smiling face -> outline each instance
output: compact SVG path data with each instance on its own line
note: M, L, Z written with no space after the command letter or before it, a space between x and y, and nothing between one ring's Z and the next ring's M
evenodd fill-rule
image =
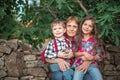
M69 21L66 25L66 29L67 31L66 32L69 37L74 37L76 35L78 27L78 24L74 21Z
M82 33L85 35L91 35L92 32L94 27L93 24L92 20L88 20L84 21L84 23L82 25Z
M59 39L63 38L63 36L66 31L66 30L62 25L58 24L57 24L52 27L52 31L54 36Z

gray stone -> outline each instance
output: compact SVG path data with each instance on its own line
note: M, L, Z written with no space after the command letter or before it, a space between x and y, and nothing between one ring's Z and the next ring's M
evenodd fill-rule
M16 53L15 52L12 52L11 55L9 55L5 57L5 64L8 70L8 75L13 77L14 76L14 77L18 77L22 75L22 70L24 66L24 60L23 59L22 53L19 52L19 53L18 52ZM18 53L18 54L17 54Z
M13 39L6 42L6 44L7 46L14 50L16 50L18 47L18 39Z
M17 76L17 78L15 77L6 77L5 80L19 80Z
M3 55L2 51L1 53L0 51L0 57L4 56Z
M32 61L25 61L26 67L37 67L38 63L38 60L33 60L35 61L30 60Z
M120 64L119 64L116 69L119 71L120 71Z
M118 77L114 76L108 76L104 79L107 80L120 80L116 78Z
M39 77L46 77L47 76L45 70L41 68L28 68L27 70L27 74L30 75L36 76Z
M115 60L114 58L115 64L115 65L119 65L120 63L120 53L116 55L115 56Z
M12 49L6 46L0 45L0 52L10 54L11 50Z
M120 46L111 46L106 49L109 51L116 52L120 52Z
M4 70L0 70L0 78L7 76L7 74Z
M24 76L19 79L21 80L30 80L34 78L34 76Z
M119 76L118 71L104 71L104 75L109 76Z
M4 67L4 62L0 57L0 69Z
M111 71L115 70L115 66L113 65L105 65L104 70L107 71Z
M22 51L27 51L31 50L32 46L28 44L20 42L18 42L19 45L22 49Z
M32 60L36 60L36 55L24 55L24 60L27 61Z
M31 55L32 54L30 50L26 51L24 51L22 52L26 55Z

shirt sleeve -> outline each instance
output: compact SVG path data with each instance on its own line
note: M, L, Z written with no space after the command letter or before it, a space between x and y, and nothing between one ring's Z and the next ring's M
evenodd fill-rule
M45 52L45 57L48 58L52 59L57 57L57 53L55 51L54 44L54 40L51 40L48 44L46 49Z
M100 57L101 57L100 54L101 56L101 51L98 47L96 50L96 55ZM97 61L102 61L102 58L101 58Z

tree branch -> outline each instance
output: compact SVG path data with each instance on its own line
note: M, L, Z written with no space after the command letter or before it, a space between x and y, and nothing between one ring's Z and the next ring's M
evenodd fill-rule
M48 10L56 20L58 19L57 14L56 16L55 12L53 12L50 8L49 6ZM43 3L47 5L47 0L45 0L45 3Z
M48 7L48 11L53 15L56 20L58 19L58 18L54 12L49 8Z
M82 0L77 0L80 6L87 16L89 16L87 9L85 8L82 2Z

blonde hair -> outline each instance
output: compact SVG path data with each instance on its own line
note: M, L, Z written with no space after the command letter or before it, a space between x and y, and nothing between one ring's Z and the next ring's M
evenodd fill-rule
M51 27L51 28L58 24L62 26L64 29L65 27L65 23L63 21L59 20L56 20L52 22Z

